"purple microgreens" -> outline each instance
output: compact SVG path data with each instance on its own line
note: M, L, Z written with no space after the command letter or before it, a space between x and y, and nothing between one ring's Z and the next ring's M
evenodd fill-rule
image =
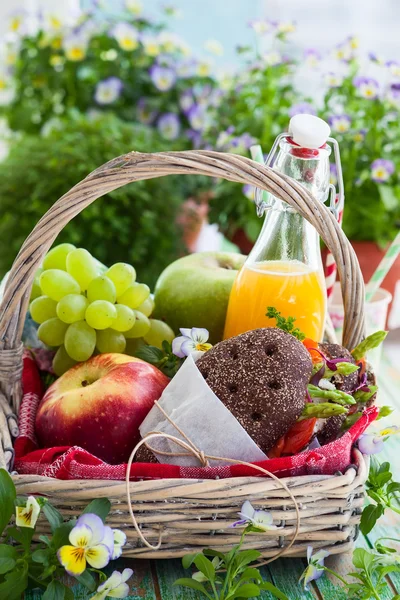
M358 385L357 386L353 391L353 393L360 390L360 391L365 392L369 392L371 391L368 385L367 376L368 375L364 372L359 379Z
M326 369L326 365L324 361L319 369L312 377L310 381L310 383L316 386L318 386L321 380L324 376Z
M337 365L340 363L352 363L352 359L342 357L338 358L334 358L330 359L325 355L317 348L311 348L308 350L314 350L319 353L328 368L332 371L337 371Z

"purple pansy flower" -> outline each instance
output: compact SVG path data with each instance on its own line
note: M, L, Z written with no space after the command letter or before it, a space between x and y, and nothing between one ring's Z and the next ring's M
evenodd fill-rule
M180 107L185 114L190 110L195 103L195 101L191 90L185 90L181 95L179 99L179 103Z
M336 164L332 163L330 165L330 183L334 185L338 184L337 183L337 169Z
M324 565L324 559L329 556L329 552L325 550L319 550L313 556L313 550L312 546L308 546L307 551L307 557L308 565L305 570L301 576L299 581L303 580L305 590L309 592L309 583L318 579L323 575L324 571L323 567Z
M367 129L363 128L354 133L353 138L355 142L361 142L364 140L367 133Z
M249 22L249 27L253 29L257 34L264 34L268 33L272 31L276 28L277 24L274 22L267 19L257 19Z
M95 100L98 104L105 105L110 104L116 101L119 97L123 88L123 84L120 78L114 77L111 77L99 82L96 87L95 92Z
M387 93L387 99L391 105L400 108L400 83L395 83L390 85L390 87Z
M376 79L362 76L356 76L353 80L353 85L358 89L359 95L367 99L373 99L377 98L379 91L379 84Z
M137 104L137 116L140 123L147 124L151 124L155 119L157 115L157 112L151 109L147 102L145 98L141 98Z
M380 452L384 449L384 443L388 438L389 436L400 433L400 428L393 425L382 430L374 434L364 434L360 436L357 443L359 450L364 454L369 455L376 454Z
M351 124L351 117L345 113L341 115L334 115L329 118L329 123L334 131L338 133L343 133L347 132L350 128Z
M325 74L324 79L326 84L331 88L336 88L341 86L343 82L343 75L332 72L329 72Z
M209 334L208 329L192 327L194 328L179 328L182 335L174 339L172 343L172 352L180 358L184 358L190 355L198 356L209 350L213 346L208 342Z
M157 126L158 129L163 138L171 141L176 139L179 135L180 131L180 122L178 116L174 113L165 113L158 119Z
M321 60L322 57L320 52L317 49L313 48L309 48L304 51L304 58L307 65L313 67L317 66Z
M394 172L395 168L394 164L391 160L385 159L376 159L371 165L371 177L374 181L379 183L387 181Z
M317 114L315 109L312 104L311 104L307 102L303 102L293 105L289 110L289 116L292 117L299 114L304 114L315 115Z
M242 188L243 193L245 196L247 198L252 201L254 201L255 197L255 187L249 184L245 184Z
M395 77L400 77L400 62L392 60L386 62L385 66L389 69L390 73Z
M192 129L196 131L200 131L205 128L206 114L204 107L194 104L187 114L188 120Z
M239 514L240 519L231 525L231 527L236 527L241 526L250 525L258 530L262 531L266 531L274 529L277 529L277 525L273 525L273 518L270 512L262 510L256 510L247 499L242 506L241 510Z
M175 71L170 68L154 65L150 70L150 76L153 83L159 91L163 91L162 92L170 90L173 86L176 80L176 75Z
M192 141L192 144L193 148L197 149L201 147L202 145L202 136L200 132L190 129L189 129L185 131L187 138Z

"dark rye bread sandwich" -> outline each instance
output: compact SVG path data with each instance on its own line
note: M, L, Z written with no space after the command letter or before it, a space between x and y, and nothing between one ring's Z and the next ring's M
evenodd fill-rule
M196 364L210 388L235 417L262 451L266 453L274 446L278 439L293 426L305 407L306 391L312 371L312 363L308 350L295 337L277 328L264 328L250 331L218 343L198 360Z

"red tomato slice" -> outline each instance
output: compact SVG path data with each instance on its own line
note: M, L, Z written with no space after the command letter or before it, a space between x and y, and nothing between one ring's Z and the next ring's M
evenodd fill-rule
M294 426L282 437L278 441L274 447L268 452L268 457L271 458L279 457L283 455L292 455L296 454L304 448L311 439L317 419L315 418L311 418L296 422Z

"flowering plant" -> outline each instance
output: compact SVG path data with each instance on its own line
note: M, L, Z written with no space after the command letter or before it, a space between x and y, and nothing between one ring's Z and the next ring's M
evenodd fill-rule
M198 59L192 56L189 46L177 35L167 31L164 23L155 22L144 14L140 4L126 0L124 10L107 12L103 6L100 12L94 2L90 10L61 18L56 12L39 14L21 13L15 14L10 23L10 28L3 50L4 64L0 66L0 103L4 105L2 111L12 129L36 132L58 124L61 115L73 107L84 113L110 110L123 120L138 122L156 127L162 138L172 141L182 137L189 146L198 139L199 121L207 105L219 103L220 93L215 89L215 81L211 74L211 57Z
M334 136L339 140L343 168L346 203L343 226L348 238L355 240L372 240L383 243L393 238L400 215L399 143L400 77L400 65L392 61L386 62L371 55L367 62L357 55L357 38L350 38L323 57L315 48L307 50L302 60L296 60L289 55L287 41L291 28L280 24L263 21L251 23L256 35L256 52L246 47L238 50L247 57L246 69L236 75L224 101L224 111L209 120L213 124L204 138L209 142L216 138L218 149L246 154L252 144L259 143L265 152L269 151L276 136L287 130L290 117L300 113L315 114L329 122ZM252 242L256 239L262 224L253 206L254 190L224 181L217 188L212 204L211 217L230 237L241 228ZM296 82L305 78L309 88L315 88L312 99L303 93ZM332 163L331 182L336 183L336 168Z
M29 587L37 588L43 591L43 600L72 600L74 595L71 589L61 582L65 572L74 577L91 592L97 591L93 597L98 600L108 597L125 598L129 593L129 587L126 583L133 573L131 569L125 569L122 574L115 570L108 579L101 569L107 566L110 561L120 557L126 540L125 534L119 530L113 530L104 524L110 509L110 502L106 498L93 500L86 508L78 519L73 518L65 521L60 512L43 497L30 496L26 499L17 497L14 484L10 476L4 469L0 469L0 535L3 535L4 543L0 544L0 597L10 600L19 600L24 592ZM32 550L31 545L40 514L47 520L51 530L51 536L39 535L40 542ZM94 575L99 575L101 585L97 585ZM8 523L14 514L15 526Z

